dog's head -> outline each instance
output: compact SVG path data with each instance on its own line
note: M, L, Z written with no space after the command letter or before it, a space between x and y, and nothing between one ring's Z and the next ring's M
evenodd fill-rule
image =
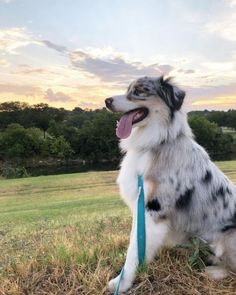
M172 120L176 111L180 110L185 96L185 92L170 83L170 79L164 79L162 76L158 78L144 77L134 81L129 86L125 95L114 96L106 99L105 102L108 109L114 112L120 112L124 113L119 122L117 128L116 133L118 137L123 139L128 137L131 133L133 126L139 127L147 125L150 120L152 120L153 116L157 116L165 118L165 120Z

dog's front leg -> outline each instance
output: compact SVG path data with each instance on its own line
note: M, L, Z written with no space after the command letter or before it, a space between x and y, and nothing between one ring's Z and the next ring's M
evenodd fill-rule
M133 281L135 277L135 272L138 265L137 254L137 237L136 233L137 229L136 224L136 216L133 216L132 229L131 231L130 242L127 253L126 261L124 267L124 271L122 281L121 281L119 290L120 292L124 292L131 287ZM120 277L120 275L117 276L117 277L109 281L109 282L108 286L110 291L114 291L119 281Z
M165 221L155 222L151 216L147 211L145 214L146 224L146 262L151 262L154 257L156 253L164 243L165 240L170 229L168 222ZM128 290L132 285L135 278L135 275L138 264L137 238L136 214L134 215L131 233L130 244L128 248L126 260L124 267L123 277L121 281L119 291L124 292ZM120 274L114 279L109 282L108 288L109 286L110 291L114 291L120 279Z

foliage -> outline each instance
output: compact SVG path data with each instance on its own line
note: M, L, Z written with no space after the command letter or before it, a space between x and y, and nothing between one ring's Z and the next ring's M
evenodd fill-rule
M64 118L67 111L63 109L59 109L50 107L46 104L39 104L31 106L26 103L14 102L7 102L0 104L0 125L2 130L6 128L9 124L16 123L21 125L26 128L32 127L36 127L41 129L45 132L49 126L49 122L54 119L57 122L61 122Z
M106 111L102 111L97 114L93 121L87 121L79 131L79 138L77 150L78 154L83 158L96 161L103 159L111 160L119 158L118 141L115 135L115 131L116 121L118 118L118 116Z
M47 137L44 141L42 149L42 154L45 156L52 156L56 158L60 158L63 159L63 158L67 159L72 156L73 152L70 145L65 139L63 136L58 136L60 137Z
M216 123L218 126L223 127L227 127L236 129L236 110L228 110L227 112L223 111L210 111L204 110L206 111L195 111L188 113L191 115L189 116L195 115L204 117L210 121Z
M18 124L10 124L1 135L0 140L0 155L4 158L10 158L15 159L19 158L23 159L40 153L41 146L43 142L42 131L37 128L29 128L27 129L22 126Z
M15 167L8 165L4 165L1 172L2 176L8 179L21 178L29 177L30 176L27 171L25 167L20 167L22 166Z
M53 137L55 136L48 136L44 138L42 130L35 128L25 128L18 124L10 124L0 136L0 154L2 158L19 162L21 162L20 160L26 159L33 156L50 157L61 158L61 159L65 158L66 159L72 156L73 152L69 142L67 142L63 136Z
M192 115L189 119L189 124L192 129L195 136L197 142L201 145L206 148L206 149L212 157L214 159L218 155L226 155L233 152L236 152L236 143L232 135L223 133L221 128L218 127L216 123L208 121L206 117L196 115Z
M96 110L83 110L78 107L71 111L68 111L62 108L59 109L51 107L46 104L39 104L31 106L26 103L14 102L7 102L0 104L0 159L7 160L18 161L34 157L43 158L47 157L67 159L72 157L90 161L107 161L118 160L120 156L117 139L115 133L116 122L119 118L119 114L111 113L104 109ZM195 135L197 142L207 149L213 159L222 158L226 157L230 153L236 153L236 134L233 129L229 132L223 132L221 126L235 128L236 117L236 111L232 110L226 112L207 111L199 112L190 112L189 121Z
M190 253L189 259L189 263L191 267L192 268L200 271L204 269L207 264L209 260L210 256L214 254L210 247L207 243L202 240L198 238L194 237L195 238L191 238L189 242L185 244L180 246L182 248L188 249Z

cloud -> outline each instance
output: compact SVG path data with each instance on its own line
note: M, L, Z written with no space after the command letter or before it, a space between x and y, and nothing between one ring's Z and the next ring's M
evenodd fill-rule
M195 70L191 69L186 69L188 70L183 69L180 69L176 72L187 74L191 74L195 73Z
M9 67L10 64L9 63L6 59L0 59L0 67Z
M215 33L217 34L224 39L231 41L236 41L236 14L234 14L228 19L223 20L218 22L209 23L206 27L209 33Z
M115 82L120 83L129 81L138 77L146 75L151 76L157 76L163 74L168 74L173 70L173 66L166 64L161 64L157 63L148 65L138 61L132 61L123 53L114 51L111 47L101 48L89 48L84 51L79 50L75 51L69 51L65 46L57 44L48 40L39 40L36 38L24 28L12 28L8 29L0 30L0 51L12 54L16 54L18 48L25 47L31 44L34 44L52 49L60 53L66 54L74 68L80 71L86 76L90 75L90 78L97 77L99 80L107 82ZM35 69L26 68L19 71L11 72L15 74L45 74L49 73L46 69L40 68L33 68Z
M219 19L215 21L210 22L206 24L206 28L209 33L216 34L220 36L222 38L229 41L236 41L236 9L235 11L236 5L236 0L229 0L225 1L227 12L223 14L223 16Z
M0 51L7 52L7 53L16 54L16 49L27 46L30 44L38 44L38 41L33 38L29 32L24 28L11 28L9 29L4 29L0 30Z
M212 110L213 106L216 109L220 107L221 108L227 109L231 108L235 108L236 102L236 83L231 83L233 84L226 85L222 85L207 87L196 87L198 88L191 87L187 87L185 88L187 95L186 99L185 100L187 106L191 109L196 109L196 106L198 109L211 108Z
M57 51L61 53L67 52L67 48L65 46L59 45L56 44L50 41L46 40L43 40L39 42L43 43L42 44L49 48Z
M17 72L14 73L29 74L45 74L52 73L46 69L40 68L34 68L32 69L24 70Z
M234 94L236 94L236 84L234 83L227 85L220 85L212 87L199 87L195 88L191 87L186 87L188 92L190 93L192 97L196 98L197 96L198 98L201 97L218 96L222 96L224 95L228 96Z
M236 69L235 56L229 56L223 61L215 61L207 59L202 56L196 56L180 58L165 56L158 56L146 59L146 63L141 59L135 59L122 52L115 51L112 47L98 48L89 48L71 51L64 46L48 40L40 40L24 28L13 28L9 29L0 29L0 52L13 54L17 54L17 49L23 47L33 44L53 50L58 54L63 54L68 60L68 65L59 66L58 65L45 66L45 61L35 60L33 55L34 67L25 64L16 66L2 77L2 83L9 80L9 74L19 74L17 82L25 86L11 84L0 84L0 92L7 93L13 93L18 95L35 96L39 94L39 96L53 103L62 102L70 104L79 102L72 97L77 97L86 102L81 102L81 107L89 107L96 108L107 97L123 91L130 81L141 76L158 76L162 74L176 76L176 80L179 85L185 85L184 87L189 93L191 98L187 103L194 103L193 106L202 106L213 100L222 101L222 97L227 98L232 97L236 91L228 91L226 84L235 81L236 73ZM9 67L8 61L0 58L0 67ZM46 93L39 88L27 84L41 85L47 89ZM78 84L77 90L73 89L74 93L71 92L71 86ZM21 59L26 63L31 61L31 55L28 60ZM54 84L60 92L54 92ZM218 21L229 21L229 19L225 18ZM212 29L212 33L220 33ZM235 33L232 38L236 40ZM207 25L209 29L212 23ZM223 30L228 28L219 28ZM14 60L14 57L8 60ZM14 81L15 77L10 81ZM225 105L229 104L225 101Z
M72 64L74 67L86 73L89 73L100 78L103 81L118 81L116 82L127 80L134 79L141 76L155 76L163 74L169 74L173 67L170 65L164 64L162 65L157 63L150 65L146 65L140 62L131 61L126 59L122 56L113 54L113 56L103 57L97 56L85 51L78 50L76 51L70 52L69 56Z
M27 85L8 84L7 84L0 84L0 93L10 93L14 94L19 95L33 96L37 94L37 95L41 93L42 91L39 87Z
M195 70L189 69L190 70L185 70L184 73L186 74L190 74L195 73Z
M14 1L15 0L0 0L0 4L1 2L4 3L9 4L10 3Z
M236 7L236 0L225 0L225 3L231 7Z
M86 102L85 102L80 102L79 105L80 107L84 109L84 108L87 109L97 109L103 107L104 107L103 103Z
M34 68L26 64L23 64L19 65L17 70L11 72L14 74L21 74L25 75L38 74L55 74L55 73L45 68Z
M16 54L16 50L21 47L25 47L31 44L35 44L40 46L44 46L51 49L55 50L58 52L63 53L67 52L66 46L58 45L48 40L40 40L34 36L24 28L20 27L12 27L14 28L2 29L0 31L0 51L6 52L7 53Z
M229 71L235 69L235 63L233 61L223 62L219 62L205 61L207 62L203 62L202 65L203 66L208 69L210 70L217 71L215 72L219 71L226 72L224 71Z
M49 88L46 92L46 93L44 97L45 100L52 102L75 102L75 100L69 96L65 94L62 92L53 92L53 90Z
M231 106L233 107L236 103L236 95L234 96L221 96L213 98L214 99L197 100L192 103L193 106L217 106L221 105L226 106Z

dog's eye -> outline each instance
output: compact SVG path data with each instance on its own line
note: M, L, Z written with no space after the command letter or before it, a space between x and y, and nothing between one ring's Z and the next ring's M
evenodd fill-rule
M148 87L144 87L143 90L148 93L150 92L150 91Z
M138 89L140 88L136 88L133 90L133 94L136 96L140 96L142 97L147 96L151 94L150 91L151 90L147 87L141 87L143 88Z
M145 93L143 89L142 90L140 89L134 89L133 92L134 95L137 96L145 96Z
M139 91L136 89L134 89L133 93L135 96L139 96L140 95L140 91Z

